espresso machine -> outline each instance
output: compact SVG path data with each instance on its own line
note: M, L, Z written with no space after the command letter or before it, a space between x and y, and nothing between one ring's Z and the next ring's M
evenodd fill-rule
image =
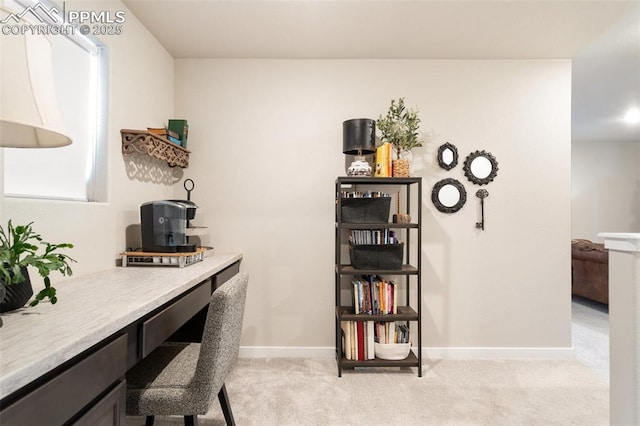
M186 230L188 225L188 221L195 217L195 211L197 207L194 203L188 200L163 200L159 201L153 201L142 204L140 208L141 223L142 249L145 252L160 253L172 253L195 252L197 248L197 244L192 244L187 242Z

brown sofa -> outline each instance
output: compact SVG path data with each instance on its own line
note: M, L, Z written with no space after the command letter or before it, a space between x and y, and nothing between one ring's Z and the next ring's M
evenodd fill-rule
M579 240L572 240L572 294L584 297L601 303L608 304L608 250L605 249L603 244L594 243L588 240L577 239Z

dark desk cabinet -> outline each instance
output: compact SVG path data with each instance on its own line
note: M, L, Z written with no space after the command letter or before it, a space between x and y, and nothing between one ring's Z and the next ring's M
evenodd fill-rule
M112 425L116 426L124 426L125 422L126 406L126 385L125 381L119 381L112 390L99 400L83 415L73 424L80 426L108 426Z
M211 293L218 286L239 272L239 262L236 262L106 339L20 390L2 400L0 410L0 423L4 426L25 426L74 424L79 425L125 425L126 371L150 353L159 345L189 325L197 330L190 335L200 336Z
M109 393L121 383L126 372L126 335L121 335L80 355L59 368L50 379L37 383L19 399L6 407L3 406L0 416L0 424L5 425L49 425L64 424L73 419L75 413L81 413L85 407L100 403L105 393Z

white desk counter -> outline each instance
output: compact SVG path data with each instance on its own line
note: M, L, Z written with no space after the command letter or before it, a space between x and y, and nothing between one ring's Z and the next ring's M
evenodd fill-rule
M640 425L640 260L640 233L601 233L597 235L605 240L605 246L609 251L609 314L610 366L610 425Z
M202 261L183 268L138 266L117 268L59 282L52 280L58 292L58 302L54 305L43 303L34 308L25 308L2 315L3 325L0 329L0 399L4 398L90 348L122 330L159 307L178 297L203 281L242 259L242 254L213 254ZM34 294L41 289L36 284Z

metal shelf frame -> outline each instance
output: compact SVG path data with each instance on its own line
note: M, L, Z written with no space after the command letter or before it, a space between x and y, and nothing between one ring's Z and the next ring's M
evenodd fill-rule
M418 377L422 377L422 280L421 274L422 240L422 178L418 177L395 178L353 177L338 177L335 182L335 295L335 342L338 376L341 377L343 369L359 367L417 367ZM342 354L341 321L407 321L416 323L417 338L412 334L413 349L405 360L396 361L378 359L363 361L347 360ZM341 190L358 190L367 186L399 186L404 197L405 211L410 214L412 202L415 196L417 214L409 224L391 223L346 223L341 221ZM406 262L400 270L355 269L342 255L343 233L344 229L397 229L401 230L405 248L404 258ZM398 315L380 315L354 314L352 306L345 306L341 298L342 276L358 276L360 275L392 275L399 276L405 286L405 306L398 306ZM412 237L415 237L416 254L412 252ZM412 292L415 294L413 304L411 298Z

